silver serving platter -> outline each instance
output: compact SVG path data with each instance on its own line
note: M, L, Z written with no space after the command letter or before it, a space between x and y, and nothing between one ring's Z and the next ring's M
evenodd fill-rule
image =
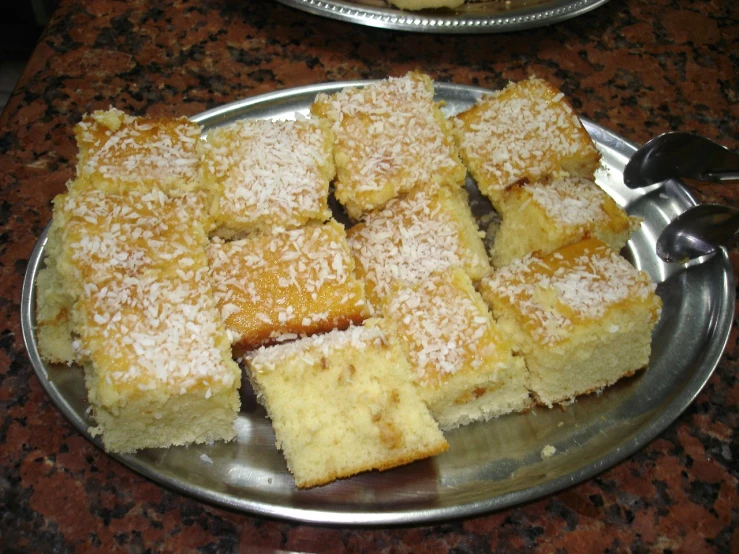
M383 0L278 0L284 4L314 14L352 23L392 30L432 33L494 33L515 31L554 24L584 14L604 4L609 0L469 0L459 8L410 11L397 9Z
M649 368L596 395L584 396L565 410L537 408L526 414L513 414L488 422L469 425L447 433L450 451L440 456L384 472L372 472L310 490L297 490L275 445L271 424L246 383L242 391L242 410L237 421L238 437L233 442L146 450L133 455L111 455L121 463L164 486L220 506L259 515L326 524L353 525L407 524L470 516L518 504L549 494L591 477L631 455L661 433L693 400L716 367L728 339L734 306L733 272L725 251L692 267L664 263L655 256L655 241L665 224L696 202L693 196L676 180L650 189L630 190L622 182L622 169L636 147L596 124L583 121L604 158L596 180L627 212L645 219L622 253L638 268L647 271L658 284L658 292L665 303L662 318L653 336L653 352ZM81 368L46 364L39 356L34 332L36 276L43 265L46 231L38 241L29 262L22 293L22 330L32 364L43 386L55 404L83 436L101 448L100 440L89 435L90 418ZM244 118L292 119L306 114L316 94L366 84L360 81L317 85L272 93L226 105L191 118L208 129ZM437 82L437 99L445 101L444 110L450 115L468 107L489 90ZM556 455L544 460L540 453L547 444L556 447Z

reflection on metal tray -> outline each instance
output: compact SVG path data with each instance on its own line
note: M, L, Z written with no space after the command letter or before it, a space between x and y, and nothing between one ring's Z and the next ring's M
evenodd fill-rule
M494 33L515 31L554 24L584 14L604 4L609 0L469 0L456 9L439 9L415 11L405 11L395 8L383 0L278 0L282 3L310 13L357 24L393 30L433 33Z
M583 122L603 155L603 166L596 177L599 184L630 213L645 220L622 253L637 267L650 273L659 284L658 291L664 302L663 316L654 333L652 358L648 369L596 395L582 397L565 411L538 408L526 414L514 414L484 423L472 424L447 433L450 449L441 456L388 471L367 473L311 490L296 491L281 454L275 448L272 427L246 384L242 392L242 411L237 421L238 438L230 443L144 450L134 455L112 456L128 467L157 482L211 503L255 514L330 524L377 524L414 523L474 515L528 501L585 480L632 454L662 432L691 402L708 379L719 360L728 337L734 305L734 287L731 267L725 252L690 270L660 261L655 254L655 240L666 223L696 202L678 182L668 182L661 190L629 190L622 182L622 168L636 147L587 120ZM22 308L23 333L34 368L51 399L80 432L97 445L100 441L89 436L86 394L81 369L46 365L39 357L34 334L36 277L43 264L46 232L38 242L30 260L23 289ZM207 129L243 118L295 118L298 113L306 115L315 95L364 82L326 84L277 92L219 107L192 118ZM446 113L455 113L472 105L486 90L437 82L437 100L444 100ZM556 447L556 455L543 460L540 452L547 444ZM200 455L206 454L214 463L205 463Z

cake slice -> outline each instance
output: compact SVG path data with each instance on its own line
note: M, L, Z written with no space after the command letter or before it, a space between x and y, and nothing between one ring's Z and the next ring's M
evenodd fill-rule
M333 95L319 94L311 108L312 113L331 121L336 138L335 157L337 172L335 197L346 209L350 217L357 220L366 212L380 208L391 199L420 185L432 189L440 185L459 186L464 184L466 171L460 160L446 120L434 100L433 83L427 75L416 71L397 78L391 78L371 84L363 88L348 88Z
M72 346L73 340L73 332L71 318L73 299L66 290L54 263L39 271L37 278L36 318L37 345L40 356L48 362L70 364L74 362L75 356Z
M499 267L530 253L547 254L561 247L593 236L604 242L617 252L621 250L634 230L640 225L641 219L629 216L599 187L592 180L561 173L534 183L514 185L504 192L500 207L502 223L497 233L491 255L494 265Z
M333 147L333 134L327 121L306 119L295 121L241 120L209 131L204 149L204 177L209 186L223 189L216 220L216 235L229 238L256 230L267 230L274 226L297 228L311 221L324 222L332 216L327 203L330 181L334 178Z
M184 117L174 118L162 118L138 117L126 114L118 109L112 108L105 111L97 111L85 115L75 128L75 135L78 148L77 177L69 185L76 189L92 188L112 193L119 193L133 189L146 192L155 188L175 196L205 189L200 167L201 127ZM217 189L211 193L217 195Z
M562 170L578 176L592 179L600 160L600 155L586 131L561 92L544 80L532 77L524 81L510 84L504 89L483 97L476 105L455 116L453 132L465 164L481 190L498 209L502 193L508 187L520 181L535 182L552 173Z
M55 264L69 295L75 298L71 320L76 339L73 344L76 360L83 364L89 400L97 427L91 431L102 434L103 445L108 452L126 453L145 448L232 439L235 435L234 423L239 411L240 368L231 359L230 344L218 312L209 281L206 252L207 238L202 222L204 209L199 197L187 195L173 199L156 189L146 193L135 191L115 195L93 190L78 191L56 197L53 223L60 245Z
M75 355L72 346L74 338L71 318L74 301L73 297L69 292L58 270L56 262L60 248L58 228L52 224L47 235L45 250L44 266L38 273L36 283L36 330L37 348L42 359L51 363L63 363L69 365L75 361Z
M258 399L265 406L274 428L277 447L282 451L298 488L309 488L373 469L384 470L444 452L449 446L412 383L409 364L399 343L385 333L380 320L370 319L364 325L259 349L246 355L250 378Z
M414 373L414 380L422 397L442 429L446 430L473 422L528 408L531 402L526 384L526 368L522 357L512 355L512 340L499 331L484 301L473 287L469 276L460 269L451 269L431 276L426 280L414 286L401 285L393 291L386 305L386 316L393 322L400 341L405 345Z
M368 315L363 283L354 275L354 261L349 251L343 226L332 220L325 224L310 224L303 228L291 230L277 229L270 232L251 235L244 239L228 242L215 238L209 246L210 276L220 311L234 343L234 351L237 355L262 345L327 331L360 323Z
M431 192L422 188L414 190L406 196L390 201L384 209L367 214L364 220L347 231L348 242L356 262L358 276L365 281L367 298L373 310L381 310L384 302L395 282L413 285L425 279L434 272L454 267L462 267L473 280L478 280L490 270L489 261L477 226L472 216L464 189L442 187Z
M638 271L606 245L596 239L588 239L565 247L543 256L529 255L494 272L481 283L480 292L491 307L499 327L509 334L524 354L529 371L529 385L537 401L548 406L571 402L578 395L600 390L648 365L652 331L661 314L661 300L655 293L655 286L646 273Z

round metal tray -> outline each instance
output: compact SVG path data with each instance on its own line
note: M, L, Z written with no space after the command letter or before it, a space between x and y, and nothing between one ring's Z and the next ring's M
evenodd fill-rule
M415 11L403 11L392 6L383 0L278 0L284 4L314 14L352 23L392 30L431 33L493 33L510 32L554 24L580 15L595 9L609 0L472 0L455 9L439 9Z
M604 157L596 180L627 212L645 219L622 253L638 268L647 271L659 284L657 289L664 302L663 317L654 332L650 368L605 390L602 394L582 397L565 411L537 408L526 414L511 414L486 423L471 424L446 434L451 449L443 455L389 471L368 473L310 490L297 490L275 445L271 424L246 384L242 391L242 410L237 421L238 437L233 442L146 450L133 455L112 455L118 461L156 482L208 502L249 513L318 523L347 525L413 523L470 516L528 501L580 482L619 462L655 438L687 407L707 381L718 362L728 338L734 306L733 274L725 251L692 268L664 263L655 256L655 241L665 224L696 201L678 182L670 181L660 188L629 190L622 182L622 168L636 147L592 122L583 122ZM83 435L100 447L100 441L89 436L86 393L81 368L45 364L39 356L34 332L36 276L43 265L46 231L32 253L24 282L21 313L23 334L34 369L53 402ZM346 82L312 86L273 93L229 104L192 118L207 129L243 118L291 119L306 114L317 92L334 92L346 86L361 86L365 82ZM444 100L446 113L455 113L472 105L487 90L437 82L437 100ZM556 455L543 460L540 452L547 444L556 447Z

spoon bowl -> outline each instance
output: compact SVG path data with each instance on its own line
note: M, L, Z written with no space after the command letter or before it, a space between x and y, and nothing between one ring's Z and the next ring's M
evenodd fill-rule
M668 132L651 139L634 153L624 168L623 176L625 185L632 189L650 185L674 178L689 178L701 181L713 181L720 182L734 180L739 180L739 154L705 137L685 132Z
M728 246L735 242L739 239L739 209L727 206L715 204L702 204L690 208L678 216L665 227L657 241L656 246L657 255L666 262L681 262L704 256L714 254L721 245Z

